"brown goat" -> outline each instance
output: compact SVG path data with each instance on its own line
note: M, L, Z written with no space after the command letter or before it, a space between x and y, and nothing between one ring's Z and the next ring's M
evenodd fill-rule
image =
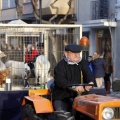
M8 79L9 74L11 71L11 67L7 68L5 70L1 71L0 72L0 80L1 88L3 84L6 80L7 77Z

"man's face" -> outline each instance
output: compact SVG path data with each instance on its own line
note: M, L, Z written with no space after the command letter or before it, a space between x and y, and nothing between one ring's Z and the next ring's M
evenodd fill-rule
M79 62L80 58L80 52L74 53L70 51L69 51L65 53L67 54L66 55L67 59L68 59L73 62Z
M44 47L40 46L37 48L39 54L44 54Z

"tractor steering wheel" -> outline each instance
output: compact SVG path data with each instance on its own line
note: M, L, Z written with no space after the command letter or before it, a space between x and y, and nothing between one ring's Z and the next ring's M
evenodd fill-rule
M82 87L86 90L84 91L88 91L84 88L87 86L92 86L93 88L94 84L69 84L71 85L67 85L63 88L68 89L75 91L75 87L78 86L84 86Z

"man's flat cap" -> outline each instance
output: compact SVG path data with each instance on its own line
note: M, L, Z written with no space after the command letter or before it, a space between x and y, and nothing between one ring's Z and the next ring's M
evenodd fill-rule
M66 44L65 51L77 52L81 52L82 49L80 45L74 44L68 44L67 46Z

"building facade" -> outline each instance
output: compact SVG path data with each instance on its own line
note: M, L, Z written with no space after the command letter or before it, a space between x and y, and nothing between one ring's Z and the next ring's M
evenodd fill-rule
M89 38L90 42L90 46L89 55L92 55L94 51L99 51L102 55L105 43L110 45L112 54L113 60L114 69L113 78L120 78L120 68L119 55L120 49L119 45L120 41L119 37L120 29L120 0L84 0L86 1L80 0L76 0L76 12L77 20L76 24L82 24L83 26L83 36L85 35Z

